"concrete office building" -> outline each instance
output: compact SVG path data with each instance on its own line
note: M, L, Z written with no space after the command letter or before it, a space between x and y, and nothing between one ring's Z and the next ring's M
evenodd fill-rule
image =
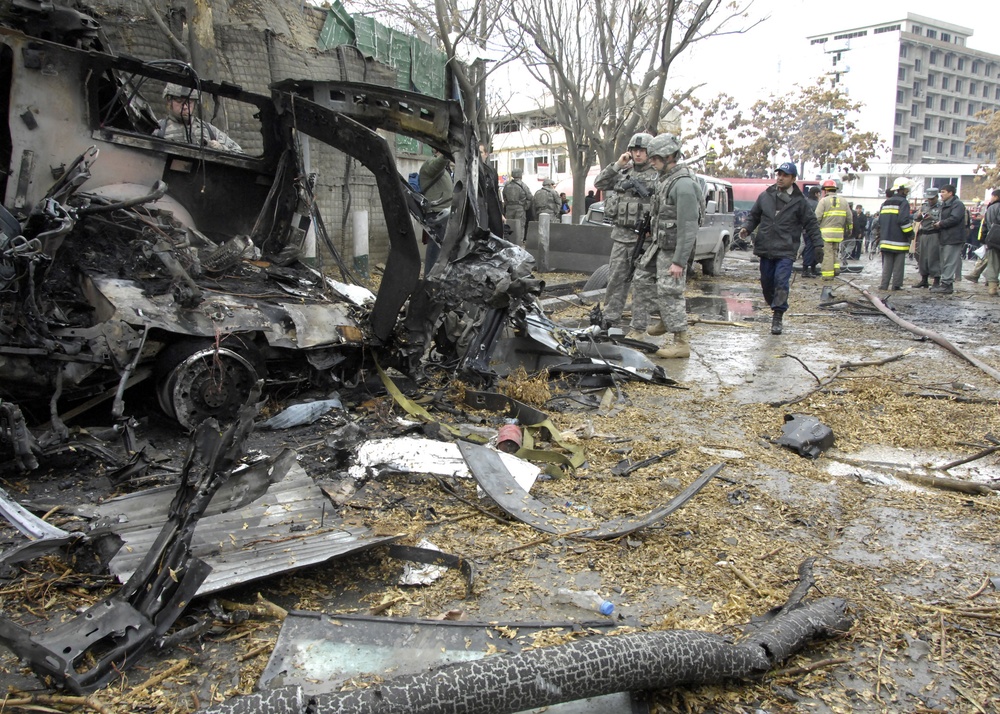
M858 122L860 131L875 131L891 146L891 153L880 158L889 164L952 163L994 162L994 153L977 153L966 137L967 128L983 121L975 117L979 112L1000 110L1000 56L967 47L967 40L974 34L972 29L913 14L907 14L900 20L845 29L808 37L810 48L833 82L846 90L851 99L865 104Z

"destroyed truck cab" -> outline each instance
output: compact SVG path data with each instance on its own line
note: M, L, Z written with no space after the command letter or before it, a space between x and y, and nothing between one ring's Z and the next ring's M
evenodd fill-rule
M0 434L24 433L10 409L22 405L29 424L50 423L65 433L63 422L102 401L113 400L113 416L122 417L124 389L143 380L155 380L158 401L167 414L189 429L207 418L232 419L257 381L269 377L330 388L356 381L365 346L389 344L402 306L419 281L420 261L409 210L421 197L408 195L379 127L401 132L447 147L455 113L446 101L424 100L397 90L345 83L325 87L329 100L321 107L304 94L276 89L268 96L198 78L190 68L175 61L147 62L108 53L95 20L74 10L45 4L37 15L21 6L21 15L0 25L0 219ZM375 174L391 244L382 298L355 284L324 227L302 161L298 135L309 134L360 161ZM213 102L239 123L242 152L214 150L204 142L187 143L167 140L152 106L169 82L200 92L202 119L210 122ZM308 238L322 242L338 263L345 282L331 280L299 261ZM22 440L20 456L31 459Z

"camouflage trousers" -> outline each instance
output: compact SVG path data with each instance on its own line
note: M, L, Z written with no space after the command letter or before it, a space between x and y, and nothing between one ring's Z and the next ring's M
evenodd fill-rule
M635 242L628 243L615 239L613 244L609 262L608 282L605 297L606 306L604 312L606 319L616 323L621 318L629 291L634 282L629 277L630 269ZM648 326L649 305L639 300L637 293L633 292L633 300L631 328L643 332ZM629 235L634 238L634 234L628 230ZM618 230L617 226L614 231Z
M661 250L655 242L647 248L639 261L634 278L634 301L649 305L649 314L658 309L667 332L674 333L683 332L688 329L684 292L686 284L686 269L678 278L672 277L669 271L672 263L672 252Z

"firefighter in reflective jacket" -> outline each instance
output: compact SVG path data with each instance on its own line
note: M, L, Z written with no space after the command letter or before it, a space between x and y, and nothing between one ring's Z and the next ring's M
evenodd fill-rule
M911 184L907 177L898 177L892 187L892 193L881 206L879 213L879 245L882 255L882 271L880 289L887 290L891 287L894 291L902 289L906 258L914 234L908 199L907 197Z
M838 189L836 180L828 179L821 184L824 195L818 204L815 213L824 243L824 247L821 274L825 282L832 282L833 278L840 273L839 253L842 241L852 234L852 212L847 202L836 194Z

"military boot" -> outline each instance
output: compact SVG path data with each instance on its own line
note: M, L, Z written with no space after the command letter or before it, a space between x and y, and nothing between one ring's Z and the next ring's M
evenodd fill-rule
M922 275L920 282L914 284L914 287L919 288L929 288L928 275Z
M998 282L989 282L987 288L987 292L989 296L997 297L998 293Z
M941 278L939 277L933 277L932 287L940 287L941 283Z
M661 319L650 324L646 330L646 334L653 337L662 335L666 333L668 330Z
M771 335L781 335L783 331L783 312L774 312L772 317L771 330Z
M662 359L681 358L686 358L690 357L690 345L687 331L674 333L674 344L663 347L656 351L656 356Z

